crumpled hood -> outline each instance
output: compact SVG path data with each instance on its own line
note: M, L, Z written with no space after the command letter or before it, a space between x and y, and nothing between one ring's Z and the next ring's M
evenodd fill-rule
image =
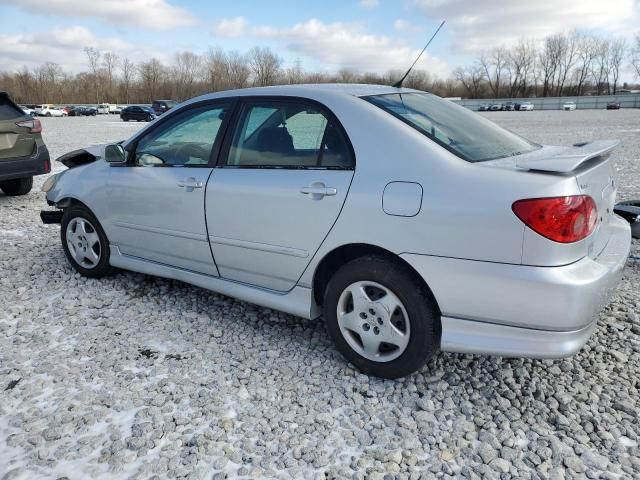
M57 158L57 161L62 163L69 168L73 168L82 165L90 163L103 158L105 153L105 148L114 143L106 143L104 144L93 145L87 147L69 152ZM123 141L115 143L123 144Z

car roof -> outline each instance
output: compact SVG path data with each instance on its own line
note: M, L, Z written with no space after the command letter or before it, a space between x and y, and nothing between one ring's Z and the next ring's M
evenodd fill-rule
M306 84L284 85L261 87L255 87L217 92L203 95L184 103L212 99L239 96L296 96L312 98L332 96L339 97L349 96L360 97L371 95L375 95L405 93L426 93L417 90L406 88L397 88L385 85L353 84L325 83L327 84Z

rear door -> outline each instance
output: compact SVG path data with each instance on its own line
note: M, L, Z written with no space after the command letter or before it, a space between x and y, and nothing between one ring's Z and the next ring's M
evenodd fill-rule
M32 118L23 112L20 108L11 101L6 94L0 92L0 161L4 159L13 159L23 157L29 157L34 153L36 146L34 135L30 133L30 128L26 127L20 127L15 123L25 120L29 120Z
M234 130L227 138L220 163L211 176L207 187L206 214L212 251L222 277L279 291L287 291L293 288L335 222L346 198L354 172L355 160L352 147L339 121L322 105L304 100L271 97L246 99L241 102Z

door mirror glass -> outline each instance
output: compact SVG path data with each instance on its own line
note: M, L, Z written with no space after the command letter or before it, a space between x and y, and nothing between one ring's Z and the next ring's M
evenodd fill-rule
M109 145L105 147L105 153L104 157L106 162L113 164L120 164L125 163L126 159L125 151L122 146L123 145L117 144L112 144L114 145Z

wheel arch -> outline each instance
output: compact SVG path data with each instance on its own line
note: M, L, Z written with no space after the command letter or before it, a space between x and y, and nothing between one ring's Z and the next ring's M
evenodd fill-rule
M398 255L382 247L376 245L364 243L352 243L340 246L327 253L318 264L314 272L312 286L313 298L318 306L322 307L324 300L324 293L331 278L340 267L346 263L357 258L369 255L377 255L386 257L406 267L410 272L421 284L432 299L440 314L440 309L437 301L431 289L425 280L412 265Z

